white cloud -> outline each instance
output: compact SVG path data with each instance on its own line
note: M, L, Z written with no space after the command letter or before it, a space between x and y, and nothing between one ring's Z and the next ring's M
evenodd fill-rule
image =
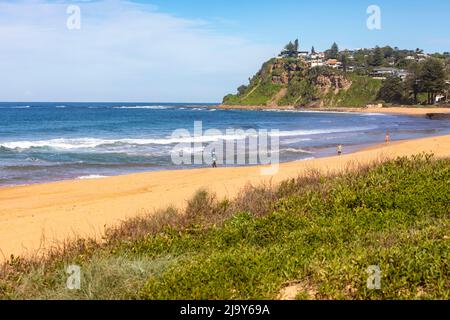
M254 44L240 37L221 34L214 30L214 25L208 21L184 19L160 12L153 6L121 1L106 0L102 1L78 1L81 11L81 30L67 30L66 25L68 3L63 1L49 3L40 1L0 2L0 69L2 73L0 80L0 101L120 101L219 101L222 96L242 83L258 69L263 61L275 54L275 48Z

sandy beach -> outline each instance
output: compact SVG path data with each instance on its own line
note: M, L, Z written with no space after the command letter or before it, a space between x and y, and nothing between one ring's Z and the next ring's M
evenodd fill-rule
M344 169L356 163L364 164L375 160L415 154L423 152L432 152L438 157L450 157L450 135L413 140L393 142L389 145L382 144L352 154L280 164L278 173L272 176L261 176L261 167L246 167L182 170L143 173L89 180L64 181L44 184L0 188L0 260L13 255L26 255L31 253L42 252L59 241L76 236L82 237L89 236L101 237L105 227L114 225L127 218L171 205L182 206L200 188L205 187L219 196L233 198L246 183L258 184L264 182L276 183L289 177L294 177L311 169L318 169L324 172Z
M443 114L450 115L450 108L446 108L430 107L432 108L420 107L415 108L411 107L403 107L399 106L395 107L371 107L363 108L359 107L351 108L314 108L296 109L292 106L281 106L277 107L269 106L239 106L221 105L217 107L225 110L282 110L291 111L295 110L302 111L312 111L335 112L344 112L367 113L375 113L396 114L416 116L426 116L430 114Z

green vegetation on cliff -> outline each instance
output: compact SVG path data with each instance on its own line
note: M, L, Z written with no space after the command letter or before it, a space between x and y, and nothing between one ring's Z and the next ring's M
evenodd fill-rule
M241 105L288 106L310 106L331 107L342 106L349 107L366 105L375 101L381 85L381 81L366 76L349 73L325 67L318 67L310 68L301 60L293 58L280 58L270 60L264 64L260 71L252 78L249 85L240 87L238 93L227 95L222 102L226 105Z
M364 106L371 103L377 101L377 96L382 84L381 80L371 78L367 76L363 76L355 74L347 74L347 77L352 83L351 87L347 90L341 90L336 94L332 93L332 92L323 97L324 105L326 107L351 107Z
M248 187L234 200L221 200L205 191L200 191L189 202L184 212L171 209L126 221L121 227L109 231L103 242L79 240L43 260L31 261L13 258L0 272L0 298L39 299L43 298L76 299L264 299L282 298L285 287L292 287L293 298L301 299L450 299L449 248L448 236L450 192L450 159L435 160L428 156L417 156L412 158L402 158L368 167L364 167L334 176L311 175L285 181L277 186ZM66 285L67 277L65 267L72 264L80 265L82 271L81 290L67 290ZM368 270L369 266L379 266L381 273L381 286L377 291L367 288Z

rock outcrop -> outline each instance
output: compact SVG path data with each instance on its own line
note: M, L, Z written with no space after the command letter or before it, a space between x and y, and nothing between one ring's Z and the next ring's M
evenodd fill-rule
M311 107L363 106L375 102L377 93L377 86L370 77L346 73L327 67L318 67L310 68L304 60L292 58L274 58L265 63L255 76L250 79L250 84L236 94L228 94L223 101L223 105L252 105L278 107L276 106Z

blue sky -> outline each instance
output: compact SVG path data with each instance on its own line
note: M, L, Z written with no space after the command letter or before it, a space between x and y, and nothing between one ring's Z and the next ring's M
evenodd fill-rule
M282 1L260 0L191 0L138 0L134 1L104 0L90 1L0 0L0 72L0 101L109 101L156 102L219 102L225 94L232 92L256 72L264 61L278 53L284 44L290 40L299 38L301 47L308 50L314 45L317 50L327 49L334 40L343 48L356 48L387 44L404 48L421 48L428 52L450 51L450 0L407 1L403 0L317 1L288 0ZM378 5L381 10L381 30L368 30L366 26L367 15L366 10L369 5ZM65 23L70 15L65 12L70 4L77 4L81 11L81 30L68 30Z

